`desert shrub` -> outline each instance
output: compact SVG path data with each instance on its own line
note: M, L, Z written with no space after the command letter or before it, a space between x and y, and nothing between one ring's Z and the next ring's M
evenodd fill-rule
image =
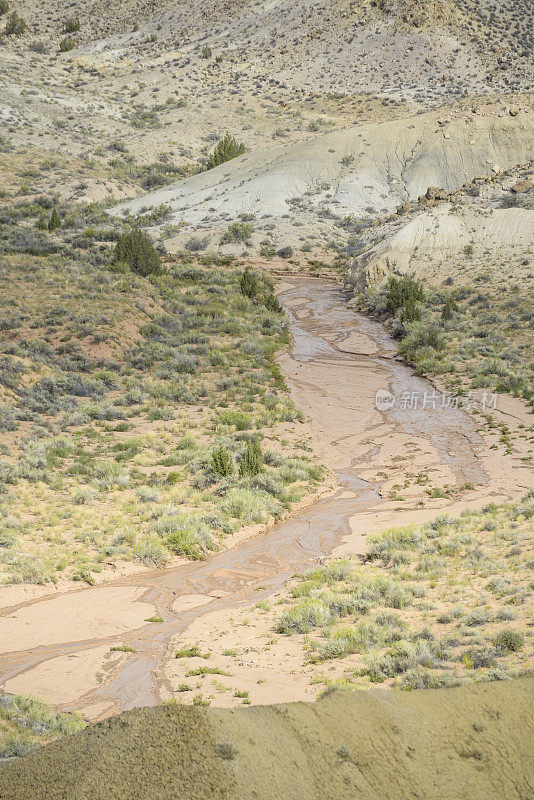
M206 169L211 169L236 157L246 152L244 144L240 143L232 136L227 132L224 137L217 144L207 160Z
M280 510L280 503L273 497L267 493L249 489L231 488L226 495L223 504L223 510L231 516L244 521L246 523L258 523L265 522L268 516L275 516L279 514Z
M382 559L385 565L391 561L392 554L400 549L415 549L422 539L421 534L415 526L401 528L391 528L382 533L370 536L368 540L368 545L367 560Z
M476 627L484 625L488 622L490 617L489 613L481 609L475 609L475 610L466 615L463 620L464 624L470 627Z
M510 621L518 618L518 613L515 609L509 606L505 606L499 610L494 618L499 621Z
M220 415L220 421L224 424L235 427L237 431L243 431L252 427L253 420L249 414L235 410L227 410Z
M26 733L19 733L15 731L9 731L0 741L0 759L21 758L39 747L39 743Z
M191 237L185 244L186 249L192 252L197 252L206 250L209 243L209 237Z
M401 690L406 690L436 688L458 686L462 682L455 674L449 671L439 671L431 672L423 668L416 668L408 671L404 676L400 685Z
M475 669L491 667L495 664L495 652L493 648L473 647L474 648L469 648L462 653L461 660L465 666L471 669Z
M321 600L308 598L287 611L277 620L275 627L277 632L286 634L299 633L309 633L314 627L321 627L329 622L331 618L331 613L327 605Z
M16 412L11 407L7 406L0 406L0 431L13 431L17 429Z
M166 540L166 545L173 553L191 558L200 558L199 541L193 530L184 529L175 531L168 536Z
M203 59L207 59L211 58L212 54L212 48L207 45L202 48L201 52L201 56Z
M330 585L337 582L346 580L352 573L354 569L354 565L350 559L346 558L330 562L329 564L323 565L314 570L307 575L307 580L315 580L323 583L325 582Z
M155 503L159 502L160 498L160 494L157 490L152 487L146 486L141 486L137 491L137 495L141 502L148 503Z
M211 462L211 466L214 473L223 477L229 476L233 473L234 467L233 460L227 448L222 446L213 451Z
M76 46L74 41L69 37L64 37L59 44L59 48L60 52L69 52L73 50Z
M416 322L410 328L409 332L399 345L399 352L410 362L416 362L418 357L425 355L435 355L435 351L441 351L444 346L444 338L439 328L434 323Z
M255 476L262 470L263 464L263 456L259 442L257 440L247 441L246 449L239 467L239 472L240 476Z
M133 555L135 559L139 560L148 565L151 564L158 566L165 564L170 558L168 549L159 541L154 539L149 539L135 545L133 549Z
M1 16L7 13L9 9L9 4L8 0L0 0L0 16Z
M14 10L9 16L6 24L3 31L4 35L11 36L19 36L23 34L27 29L27 24L23 18L18 15Z
M155 531L161 536L165 536L165 543L167 548L176 554L196 558L200 557L203 543L209 546L211 539L211 532L209 527L203 519L185 514L170 514L161 516L155 526Z
M506 629L499 632L493 639L493 643L497 649L503 651L516 652L522 649L526 638L522 632L515 631L512 629Z
M285 496L284 491L284 487L281 482L271 475L260 474L255 476L251 484L252 488L257 488L274 496L283 501Z
M220 241L221 245L228 244L245 242L248 240L254 229L253 223L241 221L235 221L229 225L226 231L222 236Z
M392 276L388 279L386 287L386 311L393 315L400 309L407 306L414 307L417 302L423 302L425 297L424 292L419 282L415 281L412 277L406 276L399 278Z
M66 19L65 23L64 28L65 33L69 34L79 32L81 28L81 24L78 17L71 17Z
M85 728L85 723L78 713L68 713L57 712L47 703L36 698L19 695L7 696L0 692L0 719L6 720L21 730L26 731L34 735L49 737L70 734Z
M123 263L128 265L132 271L143 276L158 274L161 272L161 263L159 254L146 234L138 229L135 229L121 235L116 245L112 258L112 264L118 264Z
M293 249L292 247L288 245L281 248L277 251L277 255L282 258L286 259L287 258L291 258L293 255Z
M51 581L53 576L53 569L41 557L30 554L24 555L18 556L11 561L11 568L9 578L9 582L14 584L25 583L34 583L38 585L43 585Z

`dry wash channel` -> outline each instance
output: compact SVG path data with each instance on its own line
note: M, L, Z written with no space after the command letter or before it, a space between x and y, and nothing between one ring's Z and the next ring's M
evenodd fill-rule
M163 673L175 638L196 620L214 611L236 607L276 591L297 571L302 571L345 541L355 553L366 549L362 531L384 527L400 518L393 503L384 496L382 470L386 462L392 480L408 466L429 471L457 487L470 482L476 489L463 504L509 498L522 491L514 481L513 467L500 458L498 473L481 467L483 445L473 422L463 411L403 408L399 403L386 414L375 409L375 395L378 389L388 389L394 394L430 391L431 387L395 359L394 345L380 326L350 311L339 286L320 281L296 279L280 286L280 295L289 313L294 343L291 351L282 357L282 367L295 400L311 419L318 457L337 475L337 490L260 534L204 561L119 579L108 585L43 598L6 609L0 617L0 677L5 691L37 694L68 710L79 710L89 719L96 719L139 706L156 704L173 695ZM406 511L418 520L454 503L447 499L430 502L430 508L415 507L416 497ZM131 650L110 655L110 647L122 644ZM163 622L145 624L151 614L163 617Z

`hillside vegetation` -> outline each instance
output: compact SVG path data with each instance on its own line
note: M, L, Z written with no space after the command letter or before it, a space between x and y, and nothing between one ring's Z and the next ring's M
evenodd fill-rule
M86 726L80 715L57 712L49 704L34 698L17 695L6 695L0 692L0 759L9 759L23 756L54 739L80 731Z
M378 687L405 691L509 680L534 667L533 616L533 503L532 492L520 502L503 505L489 504L480 511L467 510L457 517L444 513L421 525L387 529L366 539L366 554L330 560L311 569L275 595L227 615L214 615L210 624L196 627L196 636L180 636L180 649L167 672L172 697L179 701L230 706L265 702L264 697L279 689L285 679L301 697L320 696L334 685L357 690Z
M290 401L273 355L287 343L286 323L266 276L250 271L245 282L242 271L210 257L200 267L186 262L167 263L147 279L129 270L123 255L113 258L113 243L124 229L109 221L98 207L59 209L60 228L52 231L38 229L53 217L53 202L43 196L34 203L21 202L2 208L1 283L3 300L1 362L0 557L3 582L57 582L60 578L93 582L99 573L127 560L159 565L179 556L202 558L235 529L275 518L314 487L322 475L292 424L303 418ZM251 467L246 458L252 444L258 455Z
M490 505L481 512L465 512L455 520L446 514L421 527L394 528L370 537L363 567L349 560L334 561L307 574L293 589L292 607L278 618L275 629L284 634L311 634L306 646L311 661L319 662L352 656L344 666L344 681L360 684L389 682L405 690L458 684L464 680L503 680L516 671L532 667L534 654L532 643L532 519L534 512L532 497L526 497L522 503L501 507Z

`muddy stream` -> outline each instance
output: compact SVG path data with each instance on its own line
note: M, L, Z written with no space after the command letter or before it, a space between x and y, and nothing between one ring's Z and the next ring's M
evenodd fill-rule
M312 432L319 443L318 452L337 477L336 490L289 516L272 528L202 562L194 562L174 568L149 571L111 581L110 587L136 587L139 594L130 601L152 604L154 615L163 617L163 623L150 623L110 636L87 635L81 623L76 642L48 636L47 644L18 649L0 654L0 684L59 657L66 657L104 645L126 643L137 651L126 655L119 666L104 674L75 702L62 704L67 709L101 706L104 715L138 706L161 702L163 665L172 639L201 615L260 599L279 589L293 575L327 555L351 533L350 520L362 514L378 514L383 503L378 482L361 479L360 472L372 465L388 442L400 441L401 456L410 455L409 441L425 441L457 485L485 483L486 477L476 456L481 444L472 420L458 408L415 408L398 398L432 392L432 387L395 359L395 346L382 327L349 309L341 286L315 279L287 279L279 295L288 312L293 339L292 350L281 358L281 365L294 398L312 420ZM23 609L27 620L34 614L50 618L57 613L57 596L48 596L3 610L0 620L0 645L3 621ZM380 412L375 409L375 394L378 389L388 390L398 399L392 409ZM201 607L173 611L177 598L200 594L206 601ZM79 596L96 598L103 587L91 587L68 593L74 614Z

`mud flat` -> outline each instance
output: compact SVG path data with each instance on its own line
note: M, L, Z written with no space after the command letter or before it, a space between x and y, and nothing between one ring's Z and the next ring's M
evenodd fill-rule
M294 347L280 361L294 399L310 419L317 457L332 470L338 482L335 490L266 531L204 561L125 577L106 585L37 599L4 609L0 618L0 640L7 643L0 660L0 678L4 691L30 693L38 686L40 695L67 710L80 710L88 719L99 719L138 706L155 705L172 695L166 671L172 659L176 637L204 623L210 625L215 612L231 613L233 609L278 591L291 576L333 552L364 552L366 534L389 525L423 521L445 508L450 511L518 498L530 487L530 476L518 453L508 457L490 450L472 418L456 408L416 408L397 402L388 412L376 410L375 392L386 389L396 397L433 391L433 387L395 359L395 345L380 326L350 310L338 284L308 279L291 279L280 286L280 296L290 316ZM402 482L407 471L431 475L433 485L447 484L457 490L449 499L429 499L422 486L410 486L402 510L391 496L391 487ZM105 648L124 644L130 649L120 658L111 660ZM282 685L281 694L265 692L264 703L289 698ZM78 669L72 671L68 662L75 656ZM162 622L146 623L152 615L163 618Z

